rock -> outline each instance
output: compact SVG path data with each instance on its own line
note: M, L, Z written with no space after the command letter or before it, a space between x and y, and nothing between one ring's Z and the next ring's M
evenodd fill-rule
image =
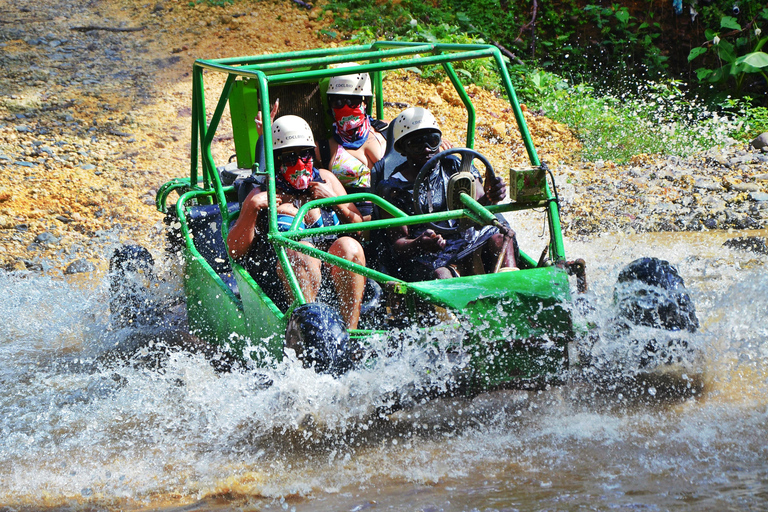
M736 183L731 186L731 190L741 192L754 192L760 190L760 186L756 184L752 183Z
M64 271L64 274L71 274L93 272L96 268L94 264L87 260L82 258L72 262L72 263L68 265Z
M17 260L6 267L11 271L26 271L27 269L27 265L21 260Z
M752 201L760 202L764 202L768 201L768 193L762 192L750 192L749 196Z
M697 188L712 191L723 191L723 186L719 183L709 180L701 178L694 178L694 188Z
M764 132L753 140L750 143L752 147L758 150L765 149L763 148L768 147L768 132Z
M441 96L437 94L433 94L435 95L431 95L423 102L429 105L441 105L443 104L443 100Z
M506 124L502 121L496 123L491 126L491 132L494 137L501 139L506 136Z
M53 244L58 243L59 239L49 232L42 232L35 238L35 242L39 244Z
M727 240L723 243L724 247L735 249L755 252L761 254L768 254L768 246L764 237L748 236L750 237L740 237Z

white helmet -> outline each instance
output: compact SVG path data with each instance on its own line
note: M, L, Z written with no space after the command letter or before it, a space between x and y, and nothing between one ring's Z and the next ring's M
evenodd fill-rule
M331 77L328 85L327 94L360 96L364 96L368 97L372 96L372 90L371 81L368 73L359 73L355 74L338 76Z
M315 143L311 128L307 122L299 116L291 115L285 115L273 121L272 128L273 149L276 150L285 148L300 147L315 147Z
M421 107L411 107L400 113L393 122L393 133L394 137L393 146L399 152L401 152L398 146L399 141L404 137L418 130L428 129L436 131L442 135L442 132L438 126L434 115L428 110Z

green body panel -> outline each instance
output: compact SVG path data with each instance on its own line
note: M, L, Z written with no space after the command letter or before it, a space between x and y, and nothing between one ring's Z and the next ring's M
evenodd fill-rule
M263 292L244 268L234 263L233 272L239 287L243 309L245 313L247 334L251 344L248 356L258 364L262 365L282 360L284 344L283 337L287 320L285 316Z
M184 252L185 262L184 288L186 297L188 321L191 332L207 342L221 346L225 346L229 343L229 348L241 357L243 341L239 337L246 333L246 325L244 313L240 302L202 257L187 248Z
M479 299L524 296L566 302L570 300L569 282L566 273L561 269L554 267L543 267L532 269L483 275L462 277L446 280L424 281L416 283L409 283L402 286L435 303L445 307L462 311Z
M235 82L229 100L232 125L238 168L251 168L255 162L255 148L258 137L255 121L258 111L258 94L256 88L247 81L240 80Z
M448 280L411 283L400 287L401 293L410 291L432 303L442 305L456 314L467 333L462 348L470 354L470 384L473 390L490 389L512 381L521 384L539 384L566 369L567 343L574 337L569 312L565 306L570 300L568 277L563 270L555 267L533 269L476 276L460 277Z

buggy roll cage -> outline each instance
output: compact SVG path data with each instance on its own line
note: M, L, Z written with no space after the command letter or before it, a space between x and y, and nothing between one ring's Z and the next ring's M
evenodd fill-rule
M441 65L468 111L466 147L474 148L476 111L451 62L488 58L493 60L499 72L531 164L535 168L546 169L539 160L501 53L495 46L482 44L437 44L379 41L372 44L235 58L199 59L193 64L192 133L190 177L169 181L157 193L157 208L165 213L167 196L174 190L181 195L176 207L179 218L184 219L184 202L193 199L204 204L215 201L220 208L222 219L222 237L226 241L230 223L238 215L228 212L226 194L232 192L234 187L223 185L211 152L211 145L225 109L230 100L237 81L254 82L258 100L258 112L262 112L266 170L253 163L253 173L266 178L269 201L269 241L274 244L280 264L286 272L293 293L300 303L306 302L285 251L290 248L381 282L394 281L405 287L410 285L374 269L362 266L299 242L303 238L321 235L339 234L443 221L460 218L485 219L491 214L541 207L546 208L550 235L548 247L550 260L558 264L566 262L559 218L559 207L545 176L541 185L543 195L533 202L515 202L482 207L473 200L463 200L465 208L420 215L408 215L374 193L357 193L338 197L310 201L301 207L289 231L279 232L277 226L275 173L270 111L270 86L318 81L333 76L367 72L371 76L377 118L382 119L384 114L383 75L385 71L427 65ZM311 208L369 200L393 217L388 219L301 230L296 229L299 222ZM226 80L209 122L205 102L205 71L226 73ZM233 135L237 149L239 140L248 142L252 155L255 129L237 130L233 118ZM537 262L521 251L521 256L529 266L536 267ZM238 158L251 165L252 159L238 151ZM182 221L182 235L190 237ZM335 64L347 64L342 68L327 67Z

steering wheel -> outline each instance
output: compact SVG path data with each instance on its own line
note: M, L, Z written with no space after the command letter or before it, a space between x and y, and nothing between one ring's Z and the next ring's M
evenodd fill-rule
M459 170L449 176L463 172L469 172L475 159L482 162L486 169L486 180L495 177L495 173L488 159L477 151L466 148L452 148L434 155L420 170L414 182L413 197L413 209L418 214L432 213L449 210L447 184L442 181L443 190L438 199L442 198L441 204L435 205L433 199L434 192L428 179L439 162L453 155L460 155L460 165ZM455 220L451 221L431 222L425 223L437 232L444 234L452 233L459 229L459 223Z

